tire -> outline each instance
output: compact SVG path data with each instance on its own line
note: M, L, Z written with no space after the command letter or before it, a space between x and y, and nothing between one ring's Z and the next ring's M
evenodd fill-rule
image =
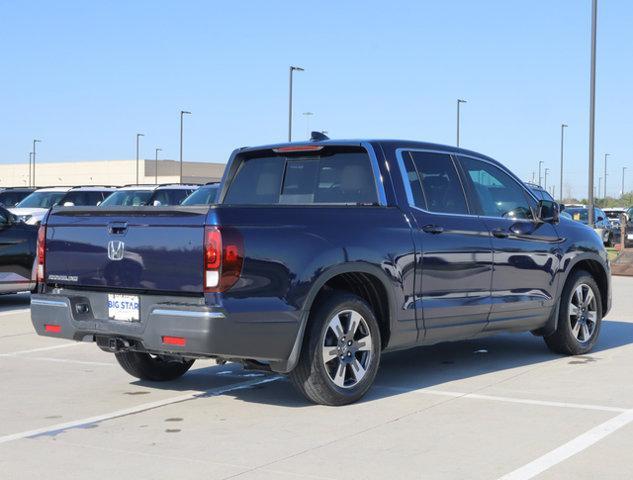
M335 291L314 307L309 319L298 364L289 376L293 384L306 398L314 403L331 406L339 406L352 403L360 399L371 387L379 367L381 348L380 330L376 317L367 302L353 294ZM324 356L329 353L328 360L324 362ZM350 329L356 333L350 336ZM352 322L356 325L355 329L351 326ZM333 323L337 330L336 335Z
M602 301L600 291L594 279L588 272L580 270L573 273L567 280L561 296L558 323L556 331L550 335L543 338L552 352L568 355L578 355L585 354L591 351L599 336L602 319ZM589 301L586 309L575 307L584 303L579 297L583 295L592 296L593 300ZM582 295L578 293L579 288L583 291ZM595 320L590 320L595 313ZM586 324L587 330L582 326Z
M195 360L179 361L181 360L171 360L166 357L156 356L141 352L116 352L115 356L118 362L125 371L132 376L142 380L155 381L170 381L178 378L185 374L190 368Z

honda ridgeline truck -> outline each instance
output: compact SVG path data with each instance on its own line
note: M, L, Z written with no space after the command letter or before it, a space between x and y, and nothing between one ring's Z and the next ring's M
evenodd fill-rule
M237 149L230 157L215 206L53 208L39 231L38 262L38 293L32 296L32 321L39 335L94 342L102 349L114 353L121 366L133 376L150 381L170 381L186 373L196 358L213 358L286 374L310 401L332 406L356 402L372 386L383 352L508 332L530 332L543 337L552 351L573 355L588 352L596 342L603 317L610 309L610 267L601 239L587 226L560 217L557 203L538 199L510 170L485 155L453 147L410 141L339 141L317 138L310 142Z

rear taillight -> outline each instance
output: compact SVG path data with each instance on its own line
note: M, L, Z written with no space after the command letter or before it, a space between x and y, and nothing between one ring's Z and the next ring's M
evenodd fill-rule
M205 227L204 242L204 290L207 292L222 292L228 290L236 283L240 276L243 262L243 245L240 234L233 229L221 227Z
M38 283L44 283L45 277L46 236L46 227L43 225L41 225L38 230L37 247L37 270L36 279Z

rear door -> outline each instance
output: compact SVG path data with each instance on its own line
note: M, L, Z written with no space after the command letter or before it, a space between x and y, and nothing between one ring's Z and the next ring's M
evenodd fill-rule
M472 202L479 210L482 219L491 233L494 250L494 271L492 285L493 304L487 330L526 329L541 326L547 319L555 302L557 287L557 275L560 258L559 235L554 225L535 221L534 213L537 202L514 176L491 162L467 156L458 156L464 175L464 179L469 191Z
M416 271L416 308L423 313L426 343L433 343L449 339L469 338L481 332L486 325L491 306L492 256L492 245L487 226L477 215L473 215L468 204L453 158L447 153L412 150L400 150L398 155L409 203L416 228L415 233L418 256Z
M0 207L0 292L14 292L20 290L28 290L31 282L36 245L37 227L20 223L12 223L10 213Z

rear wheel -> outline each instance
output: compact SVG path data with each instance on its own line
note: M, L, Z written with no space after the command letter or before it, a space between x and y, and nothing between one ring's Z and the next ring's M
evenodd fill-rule
M557 328L555 332L544 339L549 348L555 352L570 355L577 355L587 353L592 349L599 335L602 318L602 305L600 291L593 277L585 271L577 271L567 280L562 295Z
M355 402L365 394L372 384L379 366L381 344L379 327L371 307L360 297L345 292L335 292L321 303L311 315L304 340L301 356L298 364L290 374L290 378L297 389L310 401L324 405L339 406Z
M147 353L139 352L116 352L115 356L118 362L127 373L142 380L157 381L168 381L177 379L186 373L190 368L195 360L187 360L183 361L170 357L158 355L151 355Z

